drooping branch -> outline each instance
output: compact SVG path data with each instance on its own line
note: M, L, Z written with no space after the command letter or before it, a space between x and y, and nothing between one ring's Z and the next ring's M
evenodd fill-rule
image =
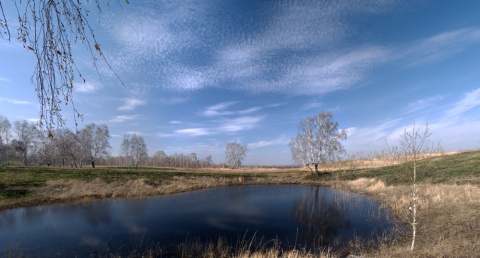
M9 28L6 17L5 15L3 6L1 0L0 2L0 10L2 17L0 20L0 37L4 38L4 34L6 35L8 40L10 40L11 36ZM3 30L3 34L2 32Z
M81 1L65 0L13 0L16 8L19 26L17 30L18 34L17 39L22 42L24 48L32 52L37 60L31 81L35 88L40 104L40 126L45 124L49 132L56 125L62 125L66 122L62 115L62 106L70 104L73 110L75 123L83 117L74 106L73 95L74 82L77 80L85 82L85 79L76 65L72 46L77 43L84 44L90 55L97 73L101 77L97 65L98 58L102 60L113 72L119 81L124 84L113 69L102 51L88 20L89 11ZM2 14L0 21L0 29L10 41L10 32L3 6L0 0L0 10ZM93 7L101 14L101 0L92 0Z

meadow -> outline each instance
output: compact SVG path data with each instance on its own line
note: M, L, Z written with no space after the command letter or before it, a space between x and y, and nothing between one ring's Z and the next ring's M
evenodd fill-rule
M282 168L204 169L185 169L144 167L137 169L125 167L73 168L21 167L0 167L0 210L12 208L47 204L79 202L108 198L143 198L148 196L163 195L219 186L250 184L288 184L319 185L346 190L371 196L384 206L392 210L408 230L411 212L408 208L411 202L411 173L405 171L401 164L393 165L386 161L376 160L374 166L364 161L354 164L346 162L323 168L320 175L311 175L307 168ZM351 243L346 249L352 255L371 257L478 257L480 250L480 151L471 151L445 155L440 155L420 161L422 169L416 172L419 192L418 209L417 241L415 250L409 251L411 232L407 231L393 240L381 241L379 245L371 245L359 241ZM183 257L231 257L319 257L337 257L339 253L314 254L299 250L284 252L279 248L258 248L252 252L247 240L235 246L228 246L221 241L217 243L207 243L189 242L180 248ZM145 250L139 250L131 256L161 257L161 251L152 246ZM13 254L10 256L23 256L20 254Z

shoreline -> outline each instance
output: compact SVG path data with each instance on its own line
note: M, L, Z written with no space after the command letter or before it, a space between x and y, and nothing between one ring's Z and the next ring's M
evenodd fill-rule
M40 168L0 168L0 174L6 179L1 182L2 191L10 193L27 192L26 197L0 197L0 211L8 209L41 205L50 205L93 201L102 199L129 198L142 198L186 192L215 187L241 185L267 185L272 184L311 185L328 187L366 195L377 201L385 208L389 209L408 230L406 234L388 242L382 243L378 246L354 246L356 255L383 257L449 257L453 256L476 257L480 252L480 191L478 171L480 151L446 156L436 160L432 171L422 171L423 178L418 183L419 190L417 240L415 250L410 251L411 228L409 224L411 214L408 208L411 200L411 186L408 182L408 175L403 175L394 167L387 167L376 169L339 170L311 176L309 172L299 169L284 169L267 172L253 169L243 170L214 171L146 168L137 170L108 168L90 169ZM305 254L295 257L309 257Z

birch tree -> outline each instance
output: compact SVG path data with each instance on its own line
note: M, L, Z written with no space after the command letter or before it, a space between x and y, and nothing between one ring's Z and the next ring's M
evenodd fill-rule
M37 151L40 145L40 141L41 133L38 129L36 125L32 123L28 123L25 119L24 121L16 121L14 124L14 128L15 138L12 142L12 146L22 160L23 164L28 167L29 161L33 158Z
M226 152L225 150L226 156L226 163L230 165L232 169L237 168L235 167L240 167L244 158L246 157L246 152L247 154L248 150L247 146L242 146L240 143L236 142L231 142L226 145Z
M108 1L95 0L87 1L55 0L14 0L10 1L0 0L0 37L10 41L12 37L12 24L16 27L17 34L15 38L19 40L25 49L33 54L36 66L31 79L37 93L40 105L40 125L45 123L49 130L56 124L64 124L61 109L63 104L72 106L75 120L82 115L76 109L73 102L74 82L78 80L85 82L85 78L79 70L74 59L74 44L79 43L85 46L98 73L97 60L102 60L113 72L118 77L111 67L100 46L96 39L94 31L89 22L89 13L93 6L101 14L102 8ZM10 13L5 14L5 10L17 10L16 14ZM17 17L14 21L7 20L10 17Z
M11 124L9 120L5 117L4 116L0 116L0 166L3 165L7 165L9 161L9 154L10 148L9 142L10 144L11 130Z
M108 127L105 125L97 125L93 123L88 125L83 129L79 133L83 136L80 137L83 147L85 151L84 155L90 162L93 168L95 168L95 162L97 158L103 157L108 155L111 147L109 141L110 137Z
M399 147L388 147L391 153L395 153L395 155L391 155L402 166L407 173L411 173L412 183L412 194L411 205L409 208L412 214L411 222L412 228L412 240L410 249L414 251L417 232L418 192L417 181L417 177L419 170L425 169L429 162L419 162L419 160L427 158L440 150L440 143L435 144L431 142L431 133L427 123L422 131L414 124L411 130L405 128L403 133L400 138L399 143Z
M147 147L145 143L144 139L142 136L138 136L135 134L133 134L130 140L131 140L130 148L131 148L132 165L137 169L138 165L143 162L145 162L148 158L148 154Z
M148 154L147 147L145 143L144 138L135 134L131 135L125 134L122 142L121 149L121 154L126 160L128 165L138 168L139 164L148 160Z
M347 132L344 130L339 130L338 123L334 120L331 112L322 112L312 117L307 117L300 122L297 136L291 140L289 144L291 151L293 160L308 167L313 175L313 169L309 166L314 165L317 175L319 174L318 165L333 162L340 160L341 156L345 151L341 142L347 138Z

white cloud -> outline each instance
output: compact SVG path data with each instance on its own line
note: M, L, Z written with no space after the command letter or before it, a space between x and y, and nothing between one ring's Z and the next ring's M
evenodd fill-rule
M120 123L131 120L135 120L141 117L139 116L141 115L120 115L113 118L114 119L109 120L109 123Z
M173 121L168 122L171 124L181 124L182 122L177 120L173 120Z
M0 96L0 102L4 101L15 105L33 105L35 104L29 101L12 99L2 98L1 98Z
M373 126L361 127L351 127L346 129L347 133L347 139L344 144L345 148L348 153L352 154L359 151L380 150L385 146L385 139L389 142L397 142L390 138L392 130L396 129L401 119L391 119L379 124Z
M146 134L139 131L128 131L123 134L134 135L134 134L137 135L146 135Z
M474 44L478 44L480 41L480 28L464 28L466 29L461 29L437 34L424 39L415 41L395 52L402 55L397 58L405 57L410 61L410 65L418 65L426 63L438 61L449 57L457 53L461 52L466 48Z
M253 149L265 147L275 145L285 145L289 143L291 141L286 136L282 135L279 138L267 141L265 140L260 141L251 143L250 143L246 146L250 149Z
M480 29L475 27L446 32L399 45L364 45L360 43L350 43L351 37L359 33L356 21L377 15L395 11L409 5L399 1L375 1L367 3L308 1L282 1L271 7L259 10L265 12L262 18L248 16L243 19L258 19L254 27L233 27L216 13L218 9L215 2L191 0L186 2L153 2L146 6L135 8L119 15L112 15L106 28L114 40L114 49L110 50L112 67L124 76L133 78L152 87L159 87L177 91L195 91L209 87L218 87L251 92L277 92L287 94L321 94L349 88L367 78L372 69L388 62L403 60L410 64L421 64L447 58L480 41ZM123 53L115 56L114 51Z
M217 129L222 132L230 133L251 129L255 127L256 127L263 118L263 116L244 116L246 117L241 117L229 120L225 120L225 122Z
M259 111L263 109L265 107L255 106L257 107L246 108L246 109L231 111L233 110L227 110L229 107L234 105L238 103L239 102L233 101L229 102L224 102L205 108L202 112L201 110L200 115L208 117L224 116L233 115L245 115ZM275 107L279 105L275 104L273 105L267 105L267 107Z
M212 134L211 130L206 128L187 128L189 129L184 129L176 130L175 133L177 134L191 136L202 136Z
M455 106L446 112L446 116L445 114L446 119L452 119L467 111L480 105L480 88L477 89L472 91L465 94L465 97L455 104Z
M209 117L218 116L229 115L233 114L233 112L224 110L231 106L239 102L230 101L232 102L225 102L219 103L215 105L207 107L204 111L201 112L201 115Z
M144 78L161 82L157 86L179 90L197 90L207 87L227 87L222 85L233 85L232 89L259 92L278 92L300 94L323 93L345 88L362 78L364 73L371 67L374 60L380 60L378 51L380 47L355 51L345 56L341 53L326 56L322 48L341 42L352 31L351 18L379 14L395 8L391 1L379 2L373 4L331 3L327 4L315 1L278 3L275 7L266 9L267 13L256 23L255 29L245 34L238 35L238 31L246 28L235 28L227 25L224 20L217 19L216 10L209 3L202 1L192 1L188 3L162 3L160 7L155 4L132 11L125 15L110 17L111 22L107 27L122 54L113 57L112 66L133 75L142 74ZM197 65L189 64L191 52L199 53L197 60L208 60L205 64ZM305 62L304 50L311 52ZM288 53L279 60L277 53ZM306 78L301 72L310 71ZM318 65L323 65L323 70L317 70ZM332 63L325 62L326 58Z
M312 102L310 103L304 104L302 108L300 109L304 110L308 110L320 107L323 104L319 102Z
M404 114L414 113L415 112L421 110L430 106L436 102L443 100L445 96L443 95L439 95L428 98L419 100L409 103L404 109Z
M83 83L82 82L76 83L74 85L74 89L78 92L86 93L90 93L95 91L99 89L101 86L101 84L95 82L91 82L87 81Z
M0 82L10 82L10 79L6 77L1 77L0 75Z
M126 98L128 99L124 99L124 101L123 105L118 108L118 110L132 110L139 106L147 104L146 103L146 101L136 98Z

